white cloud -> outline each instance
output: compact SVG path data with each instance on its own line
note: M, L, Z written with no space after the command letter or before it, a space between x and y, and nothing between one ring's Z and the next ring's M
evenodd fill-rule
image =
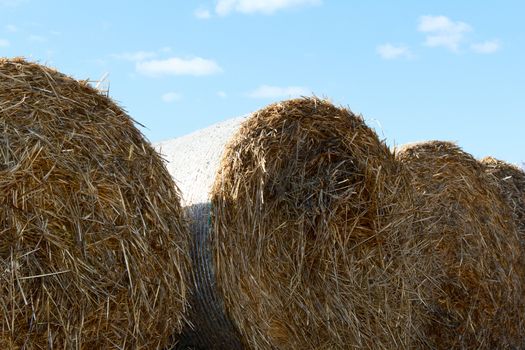
M388 43L377 46L376 51L382 58L387 60L399 58L412 58L413 55L408 47L404 45L395 45Z
M460 45L464 40L466 34L473 29L468 24L459 21L455 22L444 16L420 16L418 29L419 31L427 34L425 41L425 45L431 47L437 47L441 46L453 51L458 51Z
M261 85L256 89L248 94L249 97L254 98L263 98L267 99L278 98L288 98L293 97L306 96L310 94L309 90L304 87L296 86L282 87L265 85Z
M130 61L135 62L142 61L156 57L156 53L155 52L147 51L137 51L135 52L127 52L116 54L112 54L111 57L116 59Z
M227 97L227 93L223 91L218 91L217 93L217 97L218 96L222 98L226 98Z
M221 68L215 61L201 58L199 57L188 59L174 57L163 60L151 60L136 63L136 69L138 73L148 76L155 77L169 75L188 75L199 76L210 75L222 72Z
M0 37L0 48L2 47L6 47L10 46L10 42L6 39L1 39Z
M9 32L13 33L18 31L18 27L12 24L9 24L5 26L5 30L8 32Z
M194 11L194 13L195 17L199 19L207 19L211 18L211 14L209 10L201 8L199 8Z
M497 52L501 47L500 41L496 40L491 40L483 42L479 43L471 44L471 48L474 52L482 54L489 54Z
M172 103L172 102L181 100L182 96L181 94L174 92L166 92L168 93L164 93L161 97L162 100L167 103Z
M270 14L282 9L286 8L310 5L320 5L323 0L218 0L215 10L218 15L223 16L227 15L233 11L247 14L260 12L258 13Z

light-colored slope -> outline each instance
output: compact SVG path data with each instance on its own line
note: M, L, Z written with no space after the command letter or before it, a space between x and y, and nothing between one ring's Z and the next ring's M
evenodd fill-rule
M208 202L209 192L214 181L225 146L231 138L235 135L241 124L249 116L246 115L221 122L181 137L156 143L154 147L162 156L166 161L168 170L176 182L182 193L184 206Z

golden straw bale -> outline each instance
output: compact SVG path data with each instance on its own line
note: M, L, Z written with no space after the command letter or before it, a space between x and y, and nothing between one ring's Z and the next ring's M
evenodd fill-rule
M525 347L524 317L525 313L523 298L524 294L523 266L520 262L520 248L517 228L513 222L511 212L491 178L486 175L481 164L454 144L447 142L432 141L424 143L414 144L400 149L396 155L412 176L412 183L417 193L415 200L418 215L419 229L415 230L422 253L414 262L426 276L421 282L418 291L419 299L415 301L415 315L422 316L418 321L427 339L427 347L434 349L515 349Z
M525 266L525 172L518 167L492 157L486 157L480 161L485 169L486 173L493 178L493 179L512 211L513 217L520 233L521 251L520 256L522 266ZM525 333L525 328L521 330ZM522 280L525 281L525 275Z
M246 347L253 349L346 349L350 348L387 349L407 348L415 336L410 317L411 298L409 281L412 267L405 264L404 242L409 234L409 222L406 218L410 194L408 183L392 153L359 116L317 98L303 98L273 104L255 113L245 122L226 148L211 194L214 262L218 288L224 300L226 312L237 328Z
M492 157L487 157L481 160L481 162L485 167L486 173L493 175L498 183L499 187L507 201L513 212L521 234L522 243L525 244L525 172L518 167Z
M75 80L49 68L19 59L0 59L0 198L0 344L3 349L152 349L165 347L170 335L181 328L187 290L185 273L188 269L187 235L177 190L161 159L134 125L130 117L108 98L100 94L85 82Z

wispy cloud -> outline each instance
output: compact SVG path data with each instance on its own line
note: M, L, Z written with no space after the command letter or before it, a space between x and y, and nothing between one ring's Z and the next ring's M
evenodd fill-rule
M167 103L170 103L181 100L182 99L182 95L176 92L168 92L163 94L162 93L161 100Z
M31 35L27 38L31 41L40 43L44 43L48 41L47 38L39 35Z
M461 21L453 21L445 16L430 16L426 15L419 18L418 30L421 32L426 34L425 45L431 47L444 47L452 51L458 51L461 43L464 41L466 34L472 30L471 26Z
M112 26L112 23L110 21L106 20L102 20L98 22L97 25L101 30L106 31L110 30Z
M305 88L307 87L295 86L281 87L277 86L261 85L256 89L248 93L247 96L254 98L272 99L273 98L287 98L294 97L305 96L310 94L309 89Z
M227 97L227 93L221 90L222 91L218 91L217 93L217 97L218 96L222 98L226 98Z
M376 51L383 59L390 60L400 58L406 58L408 59L413 58L413 54L407 46L403 45L395 45L388 43L376 46Z
M17 6L27 1L28 0L0 0L0 6L13 7Z
M499 40L491 40L483 42L471 44L471 47L472 51L482 54L489 54L494 53L500 50L501 46Z
M171 75L183 75L202 76L216 74L222 72L222 69L215 61L198 57L187 59L174 57L162 60L153 60L138 62L136 64L136 69L138 73L148 76L155 77Z
M0 37L0 48L5 47L6 47L10 46L10 42L6 39L1 39Z
M121 60L131 61L133 62L142 61L156 57L158 55L154 52L150 51L138 51L134 52L127 52L116 54L109 55L113 58Z
M208 9L200 8L199 8L194 11L194 13L195 17L199 19L207 19L211 18L211 14L209 10Z
M247 14L254 13L258 13L271 14L279 10L287 8L311 5L318 5L322 4L322 0L218 0L216 5L215 10L218 15L223 16L230 14L232 12L238 12Z
M5 30L8 32L13 33L18 31L18 27L12 24L9 24L5 26Z

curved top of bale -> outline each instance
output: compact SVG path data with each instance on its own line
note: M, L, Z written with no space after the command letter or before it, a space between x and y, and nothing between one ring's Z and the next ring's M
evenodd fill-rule
M506 162L498 160L492 157L486 157L480 161L485 167L487 172L495 176L503 194L507 200L507 202L512 209L517 221L518 226L523 235L525 232L525 172L520 168ZM525 245L525 237L522 236L522 240Z
M416 199L418 216L421 253L415 262L427 277L421 284L419 291L420 308L425 310L419 314L426 315L422 322L431 348L445 349L458 348L516 348L524 345L523 332L524 322L522 265L519 256L519 241L516 228L512 221L510 211L493 182L484 172L481 164L454 144L448 142L432 141L403 147L396 156L406 167L412 176L412 184L418 192Z
M278 348L282 349L331 348L403 348L410 342L411 332L409 312L410 294L404 288L405 269L401 241L408 232L404 218L404 201L409 195L405 181L392 154L360 117L317 98L304 98L273 104L255 113L242 126L225 151L212 193L213 229L213 245L218 286L225 300L227 311L242 335L245 344L254 349Z
M75 80L49 68L19 59L0 59L0 199L2 232L0 236L0 348L64 348L87 349L118 348L153 349L165 346L170 335L180 327L186 296L185 272L187 268L186 234L177 191L160 158L122 110L108 98L100 94L85 82Z
M167 162L166 167L178 185L182 194L182 202L184 206L190 206L209 202L210 192L220 165L221 156L227 143L230 139L237 131L242 123L249 116L242 116L217 123L206 128L178 138L157 143L154 146L165 158Z

